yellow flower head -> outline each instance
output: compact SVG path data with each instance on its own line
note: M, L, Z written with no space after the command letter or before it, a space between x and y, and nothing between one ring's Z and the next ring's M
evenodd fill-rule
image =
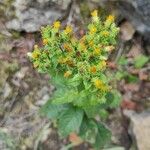
M53 23L53 27L56 29L59 29L61 24L60 25L60 21L56 21Z
M100 53L100 48L95 48L93 54L95 55L99 55Z
M96 71L97 71L95 66L92 66L90 69L91 74L92 73L96 73Z
M97 89L101 89L104 85L102 81L98 79L95 79L94 82L94 84Z
M72 32L73 30L71 26L70 25L66 26L66 29L64 30L65 34L68 34Z
M67 78L73 73L71 71L67 71L64 73L64 77Z
M110 88L106 86L101 80L97 79L95 79L94 82L94 84L96 88L101 90L104 91L108 91L109 89Z
M81 42L80 45L81 47L81 51L86 51L87 49L86 45L83 43L85 42Z
M98 10L93 10L95 11L91 12L92 17L97 17L98 15Z
M93 27L90 28L90 34L92 34L96 33L97 29L97 28L93 26Z
M94 44L95 43L91 40L91 42L90 40L88 44L90 44L88 45L92 47Z
M37 49L35 49L32 53L32 58L35 59L39 57L40 53L41 52Z
M46 45L48 43L48 39L43 39L43 45Z
M113 15L109 15L106 20L107 21L112 23L113 21L114 23L115 17Z
M66 63L66 60L68 59L61 57L59 57L58 62L58 63L62 64Z
M63 47L67 52L71 52L72 50L72 49L69 44L65 43L64 42Z
M109 32L107 31L103 31L101 34L104 36L108 36L109 34Z

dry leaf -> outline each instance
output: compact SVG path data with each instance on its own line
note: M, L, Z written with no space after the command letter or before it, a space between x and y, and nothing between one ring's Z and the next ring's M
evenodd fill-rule
M123 109L136 110L137 106L138 105L134 102L130 100L123 100L121 104L121 108Z
M127 91L135 92L139 91L139 84L131 83L127 84L124 85L124 90Z
M74 132L70 134L69 137L69 141L76 145L80 145L82 143L82 139L75 133Z
M148 74L144 73L143 71L139 71L139 76L140 80L147 80L148 78Z

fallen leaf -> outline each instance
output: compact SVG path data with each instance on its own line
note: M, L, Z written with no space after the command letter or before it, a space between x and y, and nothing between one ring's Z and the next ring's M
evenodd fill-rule
M140 80L147 80L148 78L148 74L144 73L143 71L139 71L139 76Z
M117 66L115 62L107 62L108 67L112 69L117 69Z
M135 110L137 109L137 104L134 102L130 100L123 100L121 104L121 107L122 109Z
M74 132L70 134L69 137L69 141L76 145L80 145L82 143L82 139L75 133Z
M130 84L125 84L123 88L124 88L125 92L126 91L136 92L140 90L139 89L140 85L138 84L132 83L128 83Z

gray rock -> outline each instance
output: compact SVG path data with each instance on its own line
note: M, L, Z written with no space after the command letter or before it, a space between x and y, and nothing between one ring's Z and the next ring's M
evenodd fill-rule
M150 136L150 111L146 111L139 114L138 114L133 111L125 110L124 113L129 119L130 117L130 124L129 133L130 133L132 137L134 142L136 143L137 147L138 150L150 150L150 146L149 142Z
M124 1L122 0L120 1L118 0L118 4L120 11L121 9L121 14L131 21L134 26L136 27L137 31L138 31L143 34L143 35L147 37L146 38L150 39L150 9L150 0L128 0Z
M33 1L25 0L14 0L14 3L11 5L14 5L16 18L13 19L6 23L7 28L12 29L19 31L34 32L39 30L42 25L44 25L51 24L52 22L65 16L67 12L67 7L68 9L70 2L71 4L71 0L58 0L60 1L54 0L31 0Z

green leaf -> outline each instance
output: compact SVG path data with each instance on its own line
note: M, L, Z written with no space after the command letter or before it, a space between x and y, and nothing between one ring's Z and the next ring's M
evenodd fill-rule
M137 79L139 78L133 75L128 74L127 79L128 82L130 83L134 83L138 82L139 79Z
M69 103L77 99L78 97L78 91L77 91L73 89L69 89L71 90L67 89L63 90L65 89L59 89L57 93L55 93L55 95L52 99L52 103L55 104L62 104Z
M103 120L107 119L109 115L108 111L107 111L104 109L100 109L99 112L100 118Z
M128 63L127 57L126 59L125 56L123 56L119 59L118 64L121 65L127 65Z
M140 56L135 57L134 62L134 66L137 68L142 68L149 60L149 58L143 55L138 55Z
M102 124L98 122L97 123L98 129L98 133L96 139L96 143L95 141L94 147L99 150L99 149L104 147L104 146L110 142L111 138L111 133L109 129L108 129Z
M58 127L59 131L62 136L66 136L70 134L72 132L77 132L79 129L82 122L83 116L83 110L77 108L73 108L73 107L63 113L59 119L58 122Z
M127 72L123 71L125 72L121 71L117 71L115 75L115 77L117 80L121 80L121 79L126 77L127 76Z
M51 78L51 83L57 88L66 88L67 86L67 81L63 76L59 75L53 75Z
M100 109L100 107L98 106L91 106L87 107L88 106L84 107L84 109L86 113L86 114L88 117L89 118L95 117L96 113L97 115Z
M107 93L106 97L107 101L107 105L108 104L110 108L114 108L119 106L121 101L121 94L116 90L112 90L111 92Z
M41 114L46 116L50 119L54 119L58 118L61 112L68 109L68 105L60 105L52 104L50 99L41 109L40 112Z
M73 77L74 78L69 79L68 83L70 86L77 87L81 82L81 75L77 74Z
M84 118L81 125L80 130L80 137L86 141L92 144L94 144L96 139L96 136L98 132L98 128L97 125L94 120L90 119L84 117Z

